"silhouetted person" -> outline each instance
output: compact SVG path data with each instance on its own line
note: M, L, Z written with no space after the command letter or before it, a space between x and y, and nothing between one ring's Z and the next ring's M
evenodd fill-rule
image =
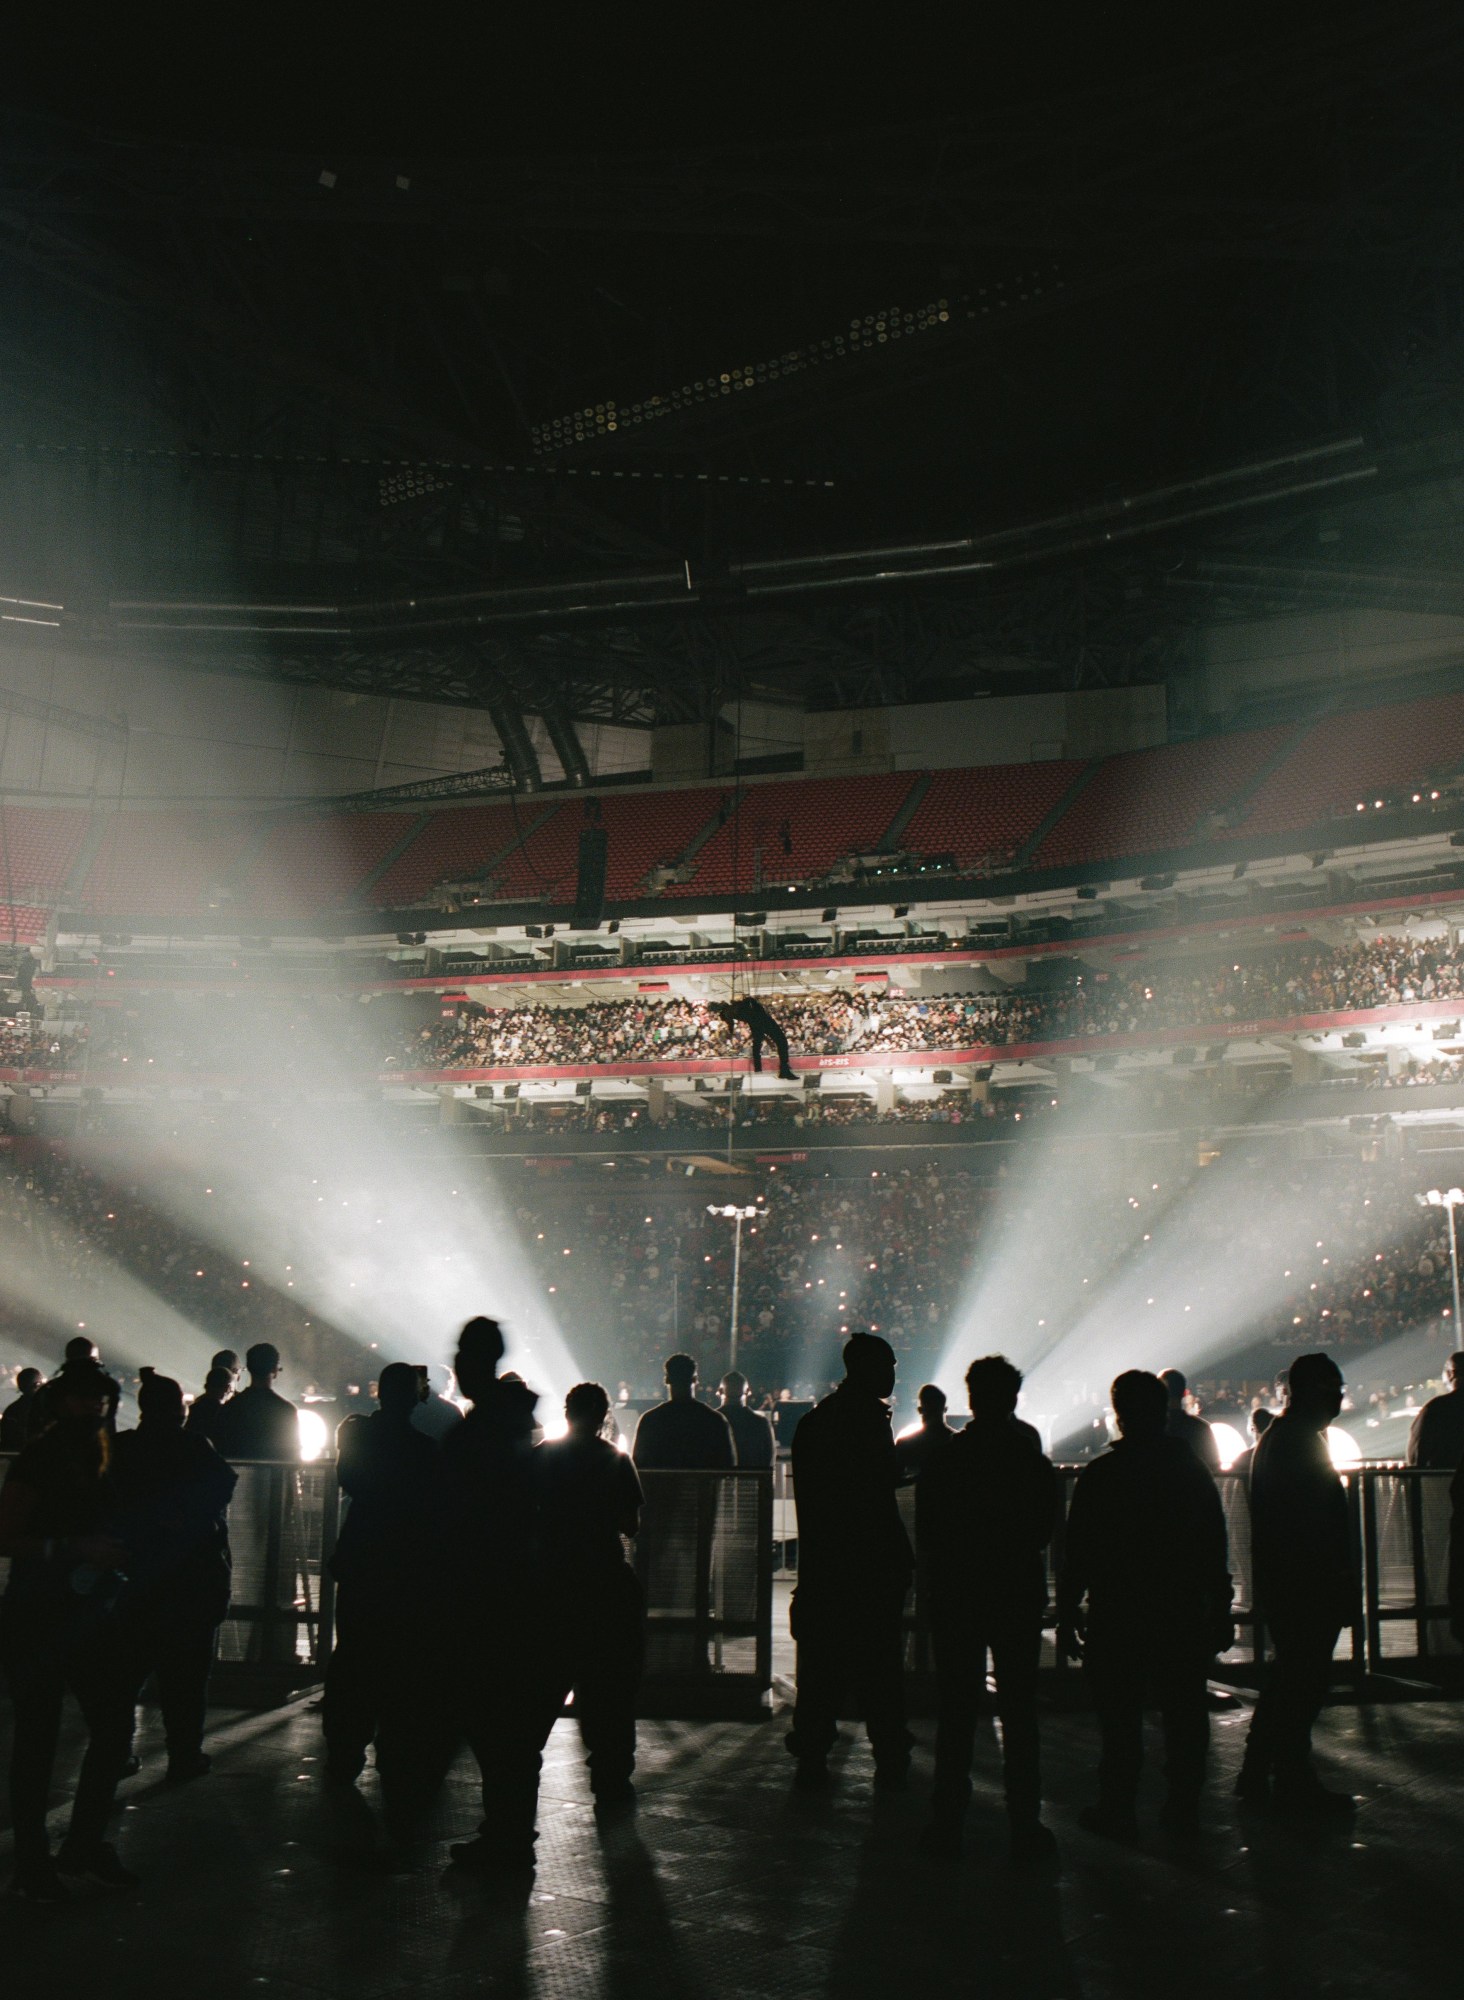
M413 1428L440 1443L463 1421L463 1412L447 1393L452 1385L451 1371L441 1366L424 1366L422 1370L424 1392L412 1414Z
M16 1379L17 1396L0 1415L0 1451L18 1453L31 1436L37 1394L43 1384L42 1372L33 1366L20 1369Z
M111 1525L126 1549L127 1588L118 1613L118 1630L134 1695L154 1673L167 1746L167 1779L178 1784L206 1773L211 1762L203 1752L208 1678L215 1656L218 1628L228 1611L232 1578L226 1511L238 1477L207 1438L186 1428L183 1394L180 1384L144 1367L138 1395L139 1427L119 1434L113 1445L107 1481Z
M115 1430L116 1413L121 1394L120 1384L102 1368L96 1344L87 1336L79 1335L66 1342L63 1360L56 1373L36 1391L36 1398L31 1414L31 1436L55 1420L64 1391L63 1384L68 1374L79 1371L90 1383L94 1372L101 1374L107 1386L108 1405L105 1417L105 1425L109 1433Z
M480 1316L466 1323L460 1334L453 1370L471 1410L441 1446L448 1512L448 1558L453 1576L451 1651L458 1708L482 1776L483 1817L476 1840L454 1844L451 1858L460 1865L497 1870L532 1869L540 1751L537 1724L543 1673L542 1607L537 1586L534 1447L536 1395L520 1382L498 1379L505 1343L498 1322Z
M903 1680L903 1613L914 1559L896 1499L897 1472L888 1405L897 1373L894 1352L882 1338L863 1332L852 1335L843 1350L845 1379L798 1424L792 1450L799 1538L799 1570L790 1619L797 1646L797 1701L787 1746L798 1762L801 1783L822 1783L846 1689L857 1697L874 1754L877 1783L897 1787L906 1780L911 1740L906 1727Z
M16 1892L35 1901L64 1901L69 1893L62 1875L76 1875L120 1889L136 1883L103 1838L133 1726L130 1690L118 1662L113 1613L124 1584L122 1547L106 1529L104 1477L110 1448L106 1425L114 1385L96 1363L69 1366L53 1404L53 1421L29 1442L11 1466L0 1499L0 1557L10 1557L10 1574L0 1613L0 1655L14 1710L10 1778ZM69 1690L80 1707L89 1734L68 1830L58 1858L52 1861L46 1821L64 1697Z
M951 1429L946 1420L947 1398L944 1391L936 1384L926 1384L919 1389L917 1401L918 1426L895 1440L898 1476L903 1481L920 1478L958 1434Z
M336 1582L335 1641L325 1680L322 1708L328 1778L350 1784L358 1777L374 1740L389 1829L408 1834L445 1766L449 1745L446 1733L433 1722L442 1697L433 1680L440 1667L444 1593L449 1585L441 1559L443 1528L442 1460L438 1445L413 1426L421 1385L417 1368L398 1362L381 1370L375 1415L348 1418L337 1433L337 1480L349 1504L329 1565Z
M1448 1598L1451 1634L1457 1641L1464 1645L1464 1467L1460 1468L1450 1483L1451 1511L1448 1565Z
M202 1392L189 1407L185 1426L189 1433L205 1438L216 1447L220 1447L224 1426L224 1411L232 1397L234 1379L224 1367L214 1366L208 1371Z
M644 1601L639 1583L626 1558L628 1544L638 1532L642 1494L632 1461L604 1437L610 1402L601 1384L581 1382L565 1398L566 1437L540 1445L534 1454L544 1583L545 1657L541 1742L546 1739L570 1692L586 1753L597 1813L610 1816L634 1808L635 1710L644 1649Z
M1220 1453L1213 1431L1205 1420L1190 1413L1184 1405L1188 1387L1185 1376L1176 1368L1162 1370L1158 1379L1163 1383L1168 1398L1165 1431L1167 1436L1186 1442L1199 1460L1213 1476L1220 1472Z
M1260 1441L1275 1419L1275 1412L1264 1406L1259 1406L1251 1412L1248 1422L1252 1443L1237 1455L1230 1468L1231 1472L1249 1481L1253 1467L1256 1449Z
M212 1358L210 1364L210 1372L222 1369L228 1376L231 1391L237 1388L241 1372L240 1358L235 1351L226 1349L217 1352Z
M1161 1816L1166 1828L1180 1834L1195 1830L1209 1738L1206 1673L1209 1660L1231 1643L1231 1587L1223 1512L1214 1480L1185 1441L1165 1435L1169 1401L1163 1381L1137 1369L1118 1376L1110 1392L1120 1440L1078 1476L1069 1512L1058 1597L1059 1643L1070 1658L1082 1658L1101 1733L1098 1804L1079 1815L1087 1830L1122 1840L1136 1835L1135 1803L1143 1756L1143 1713L1147 1696L1161 1710L1168 1791Z
M761 1073L763 1046L770 1041L778 1058L780 1080L794 1080L790 1065L788 1041L784 1030L769 1011L757 999L745 997L730 1003L718 1002L709 1003L709 1011L715 1013L729 1026L739 1022L750 1030L752 1041L752 1065L754 1072Z
M749 1387L745 1377L736 1371L729 1371L722 1379L720 1386L720 1412L732 1432L737 1467L742 1470L771 1469L775 1456L775 1440L772 1427L766 1416L750 1407L748 1401Z
M1457 1351L1448 1355L1443 1371L1445 1390L1425 1403L1418 1413L1411 1428L1406 1451L1406 1462L1411 1466L1440 1468L1455 1470L1464 1462L1464 1352Z
M733 1434L725 1415L696 1400L697 1365L690 1355L673 1354L664 1365L668 1400L645 1411L639 1419L632 1450L636 1467L649 1470L731 1470L737 1463Z
M1257 1445L1250 1481L1254 1588L1258 1612L1272 1635L1273 1655L1250 1726L1237 1792L1254 1803L1271 1794L1284 1809L1322 1815L1345 1814L1353 1809L1352 1797L1325 1788L1312 1766L1311 1731L1326 1697L1339 1631L1354 1617L1356 1579L1345 1492L1329 1455L1326 1433L1341 1409L1343 1386L1340 1370L1328 1355L1301 1355L1289 1368L1287 1405Z
M224 1405L219 1417L219 1448L229 1460L298 1460L300 1454L298 1421L296 1407L277 1394L273 1386L281 1371L279 1350L270 1343L257 1343L248 1349L244 1360L251 1380Z
M1051 1854L1055 1844L1041 1820L1037 1678L1047 1591L1044 1555L1056 1518L1057 1490L1052 1464L1013 1420L1022 1376L1004 1356L988 1356L973 1363L965 1375L972 1423L928 1458L920 1474L919 1538L937 1672L938 1712L933 1810L925 1851L953 1856L960 1851L978 1714L984 1702L989 1652L996 1682L1012 1860L1023 1865Z

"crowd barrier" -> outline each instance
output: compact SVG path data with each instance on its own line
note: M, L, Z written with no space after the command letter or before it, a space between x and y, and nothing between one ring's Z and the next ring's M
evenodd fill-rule
M1464 1648L1450 1635L1448 1595L1451 1471L1378 1464L1358 1467L1343 1477L1357 1590L1351 1618L1338 1639L1337 1664L1359 1688L1368 1676L1386 1678L1402 1691L1415 1684L1421 1694L1457 1685L1464 1670ZM1249 1495L1244 1475L1225 1473L1217 1479L1228 1530L1237 1644L1216 1662L1214 1677L1241 1686L1256 1685L1265 1658L1266 1635L1253 1590ZM773 1501L776 1571L797 1580L796 1506L791 1467L785 1459L777 1468ZM906 1612L908 1673L918 1687L929 1681L932 1660L918 1571ZM1061 1501L1057 1526L1048 1555L1049 1606L1054 1600L1068 1506L1081 1466L1058 1466ZM899 1494L902 1514L915 1541L915 1491L909 1486ZM1061 1675L1068 1666L1052 1649L1048 1663Z
M646 1504L632 1559L647 1600L646 1663L641 1712L649 1716L712 1716L757 1712L773 1682L773 1580L797 1581L797 1520L791 1468L783 1459L772 1472L641 1472ZM234 1597L220 1636L217 1693L262 1696L310 1685L322 1678L333 1637L334 1591L327 1560L339 1526L339 1501L333 1461L309 1464L242 1462L230 1513ZM1360 1690L1369 1677L1386 1679L1400 1692L1458 1685L1464 1652L1450 1634L1447 1598L1451 1473L1378 1464L1355 1469L1343 1478L1358 1586L1353 1617L1338 1640L1338 1668ZM1242 1476L1222 1473L1218 1481L1229 1533L1237 1644L1216 1663L1215 1678L1253 1685L1265 1656L1265 1633L1252 1590L1248 1492ZM907 1665L915 1688L928 1687L931 1658L918 1575L907 1609ZM1080 1467L1058 1467L1063 1506L1048 1559L1050 1586L1060 1563L1067 1504ZM905 1488L899 1500L914 1539L914 1489ZM1053 1650L1048 1659L1057 1673L1068 1671Z
M713 1716L755 1711L772 1683L773 1488L769 1472L645 1472L642 1527L631 1553L646 1599L646 1664L641 1705L647 1715ZM333 1460L308 1463L242 1461L228 1515L233 1572L230 1611L221 1629L213 1689L216 1698L267 1699L322 1680L333 1642L334 1586L327 1560L337 1537L341 1508Z

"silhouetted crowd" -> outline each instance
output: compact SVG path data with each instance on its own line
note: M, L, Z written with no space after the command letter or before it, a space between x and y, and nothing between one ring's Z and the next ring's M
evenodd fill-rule
M951 1429L940 1390L921 1390L919 1428L895 1441L890 1420L898 1357L880 1336L858 1330L844 1343L844 1378L803 1417L791 1441L799 1558L789 1617L797 1650L796 1699L786 1740L800 1788L825 1788L841 1718L862 1717L880 1790L907 1787L913 1743L905 1708L905 1614L916 1571L937 1667L935 1768L924 1850L938 1864L962 1852L978 1721L994 1682L1012 1865L1042 1869L1058 1848L1043 1815L1038 1671L1050 1619L1060 1655L1082 1663L1099 1739L1094 1801L1077 1818L1091 1836L1135 1840L1146 1706L1157 1709L1164 1742L1162 1829L1181 1843L1201 1832L1208 1767L1208 1671L1234 1640L1234 1593L1214 1434L1187 1407L1183 1375L1124 1371L1109 1389L1117 1440L1075 1479L1051 1593L1048 1552L1060 1520L1059 1483L1037 1432L1016 1414L1023 1376L1003 1355L980 1357L965 1371L970 1422ZM427 1368L394 1362L381 1371L375 1413L342 1423L335 1471L347 1508L332 1555L337 1621L321 1707L328 1785L354 1786L373 1748L388 1839L417 1851L450 1766L466 1743L482 1776L479 1830L449 1849L452 1868L502 1877L533 1872L541 1753L571 1700L600 1820L635 1812L636 1698L647 1650L644 1574L661 1562L698 1572L710 1564L713 1516L685 1486L643 1488L639 1474L768 1473L774 1438L736 1373L722 1380L720 1410L698 1400L696 1362L680 1352L665 1362L666 1399L641 1415L630 1455L617 1448L606 1390L584 1381L564 1399L565 1435L545 1440L531 1387L501 1368L506 1342L496 1321L478 1317L462 1327L453 1366L466 1409L433 1391ZM156 1678L172 1785L204 1778L207 1677L230 1596L229 1507L239 1461L295 1459L295 1411L276 1391L278 1351L255 1346L241 1390L236 1356L221 1352L191 1407L179 1383L145 1369L136 1429L117 1431L118 1385L80 1336L49 1383L30 1380L2 1418L16 1455L0 1494L0 1554L10 1565L0 1616L0 1660L15 1716L10 1777L17 1896L64 1903L77 1882L124 1892L138 1881L108 1837L144 1682ZM1342 1404L1342 1375L1328 1355L1308 1352L1290 1365L1281 1410L1260 1412L1241 1471L1254 1602L1271 1649L1235 1789L1243 1805L1292 1821L1345 1820L1357 1802L1318 1772L1311 1747L1342 1630L1359 1616L1355 1545L1346 1496L1325 1442ZM1464 1353L1454 1354L1445 1388L1415 1424L1413 1462L1454 1469L1450 1615L1464 1638ZM88 1738L64 1839L53 1855L46 1823L65 1695L78 1702ZM914 1543L898 1489L914 1484Z

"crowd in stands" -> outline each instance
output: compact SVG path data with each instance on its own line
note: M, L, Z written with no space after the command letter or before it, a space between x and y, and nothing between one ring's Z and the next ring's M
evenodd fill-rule
M152 1069L224 1078L261 1069L277 1080L331 1069L406 1074L423 1070L597 1066L647 1062L745 1061L749 1051L748 1033L692 999L639 996L572 1007L464 1005L448 1020L410 1028L398 1008L362 1008L339 996L289 1002L214 998L194 1006L108 1007L83 1024L43 1024L27 1017L0 1023L0 1063L40 1069L75 1069L84 1059L99 1076ZM939 1052L1183 1029L1203 1030L1239 1021L1293 1018L1464 996L1464 946L1381 935L1332 950L1314 945L1284 947L1241 963L1178 961L1136 975L1087 970L1003 990L934 996L868 991L810 994L769 989L760 996L788 1035L793 1057Z
M1112 1279L1165 1243L1164 1218L1207 1171L1178 1143L1151 1155L1152 1171L1110 1146L1072 1163L1060 1152L1036 1175L1015 1157L993 1173L936 1160L844 1176L786 1165L759 1180L765 1213L743 1230L739 1351L760 1395L824 1383L842 1327L865 1324L887 1336L914 1377L937 1367L977 1270L1001 1260L1002 1337L1010 1344L1052 1344ZM166 1180L144 1185L52 1146L0 1163L0 1356L21 1361L45 1350L59 1309L104 1335L116 1324L118 1273L131 1283L132 1311L172 1312L206 1337L238 1350L269 1340L294 1356L298 1389L314 1382L329 1396L362 1373L362 1344L301 1303L284 1271L254 1269L210 1243L172 1213ZM1235 1326L1232 1346L1264 1375L1286 1347L1344 1349L1366 1368L1368 1353L1418 1329L1445 1338L1452 1322L1445 1214L1416 1203L1418 1171L1405 1161L1298 1163L1274 1160L1254 1166L1241 1220L1214 1201L1175 1211L1194 1269L1194 1309L1213 1321L1233 1276L1232 1232L1248 1231L1248 1253L1278 1263L1264 1308ZM708 1212L703 1182L585 1194L582 1184L521 1199L515 1216L519 1241L556 1318L606 1381L625 1380L636 1397L654 1392L661 1357L683 1339L726 1352L733 1244L730 1226ZM1302 1246L1272 1252L1255 1237L1267 1214L1300 1203L1327 1219ZM1042 1248L1074 1246L1060 1259Z

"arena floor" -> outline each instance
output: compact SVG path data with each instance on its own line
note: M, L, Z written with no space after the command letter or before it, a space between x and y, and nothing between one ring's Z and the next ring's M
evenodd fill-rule
M466 1759L455 1770L432 1845L408 1864L388 1859L379 1840L373 1779L343 1795L323 1789L318 1721L306 1699L266 1714L217 1718L214 1774L177 1794L158 1787L154 1720L143 1729L144 1773L125 1788L122 1845L145 1884L134 1895L89 1897L61 1911L7 1901L0 1908L5 1991L104 1995L278 1995L280 2000L375 2000L375 1996L665 1996L824 1995L1169 1996L1441 1996L1459 1991L1458 1891L1464 1848L1464 1710L1441 1703L1332 1708L1321 1726L1329 1761L1342 1755L1364 1806L1346 1831L1300 1832L1242 1814L1227 1793L1248 1711L1218 1713L1211 1831L1187 1849L1151 1830L1135 1850L1116 1849L1079 1831L1074 1815L1091 1795L1092 1727L1084 1715L1052 1715L1045 1730L1050 1820L1061 1841L1060 1870L1046 1882L1014 1876L1004 1863L994 1744L983 1756L965 1860L935 1867L917 1853L931 1767L926 1723L909 1793L875 1797L864 1743L841 1745L835 1788L813 1798L791 1790L782 1723L643 1724L638 1820L602 1836L591 1814L575 1730L561 1724L546 1760L537 1879L515 1893L445 1868L445 1840L473 1829L474 1775Z

